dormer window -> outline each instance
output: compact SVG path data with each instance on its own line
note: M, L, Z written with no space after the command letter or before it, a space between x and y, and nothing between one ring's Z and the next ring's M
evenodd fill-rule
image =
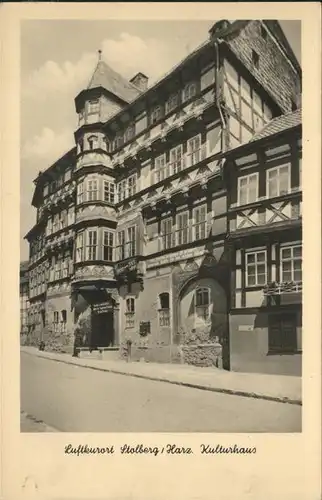
M99 112L99 101L97 98L96 100L92 100L88 102L88 114L98 114Z
M195 82L190 82L184 87L182 97L183 102L187 101L193 97L197 94L197 86Z
M151 124L155 123L161 119L162 115L162 110L161 106L158 105L152 110L151 115Z
M89 149L92 150L93 150L98 148L98 140L97 136L90 136L88 139Z

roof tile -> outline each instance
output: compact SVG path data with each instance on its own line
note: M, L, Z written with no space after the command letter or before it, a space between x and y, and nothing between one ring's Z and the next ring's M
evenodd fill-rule
M302 110L298 108L298 110L290 112L286 114L280 116L273 119L263 127L260 131L256 132L250 141L251 142L257 141L257 140L274 135L280 132L285 131L290 128L296 127L302 123Z

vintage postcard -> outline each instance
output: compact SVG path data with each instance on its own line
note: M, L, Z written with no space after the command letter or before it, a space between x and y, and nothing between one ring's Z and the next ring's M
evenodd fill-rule
M314 500L319 498L321 342L320 300L321 260L320 237L321 219L320 12L318 3L242 4L9 4L0 10L3 42L1 69L5 79L2 100L2 288L2 454L3 498L198 499L267 499Z

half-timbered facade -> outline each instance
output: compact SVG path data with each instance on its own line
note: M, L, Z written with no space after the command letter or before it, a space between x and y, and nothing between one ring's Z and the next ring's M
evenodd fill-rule
M20 263L20 335L23 336L27 334L28 330L28 320L29 298L29 291L28 268L28 263L29 262L25 261Z
M228 153L226 166L227 182L231 187L228 197L228 243L230 248L232 265L231 280L230 341L230 357L232 369L244 369L262 363L267 365L274 364L277 370L289 370L292 374L300 370L300 356L295 356L289 361L288 356L301 353L302 349L302 146L301 110L274 119L259 132L249 143L234 149ZM285 361L289 366L285 368Z
M225 243L227 234L227 187L223 173L224 153L249 139L274 117L291 110L297 104L301 83L301 71L278 23L270 21L220 21L210 31L208 40L153 86L148 89L146 76L139 73L129 82L115 72L100 58L88 87L74 99L80 123L75 133L76 147L37 178L34 203L38 211L37 223L29 234L32 276L38 276L47 265L43 286L31 287L32 304L35 309L46 310L44 321L51 331L69 338L66 343L72 342L73 332L78 331L83 348L117 348L128 341L132 342L132 356L169 361L174 358L189 362L220 362L224 350L225 366L229 364L230 255ZM274 67L269 59L277 61L284 70L283 75L275 74L273 82L270 77ZM67 170L69 179L56 183ZM205 356L200 345L210 354ZM255 70L251 60L256 59Z

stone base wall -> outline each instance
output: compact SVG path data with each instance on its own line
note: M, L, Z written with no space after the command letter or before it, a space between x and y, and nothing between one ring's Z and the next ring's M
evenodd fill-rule
M183 363L203 367L212 367L222 368L222 346L217 343L215 344L211 344L187 345L181 346L182 351Z

